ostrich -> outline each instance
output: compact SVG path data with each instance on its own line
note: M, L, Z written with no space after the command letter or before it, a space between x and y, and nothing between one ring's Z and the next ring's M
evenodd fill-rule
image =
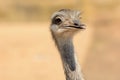
M81 74L79 63L78 64L77 59L74 52L74 48L72 40L75 33L83 29L85 29L84 23L83 25L80 21L81 16L80 18L80 12L78 11L67 9L62 9L54 13L53 14L51 18L51 26L50 28L53 39L54 40L59 52L60 52L60 55L62 60L64 71L66 78L66 80L84 80L82 76L82 72Z

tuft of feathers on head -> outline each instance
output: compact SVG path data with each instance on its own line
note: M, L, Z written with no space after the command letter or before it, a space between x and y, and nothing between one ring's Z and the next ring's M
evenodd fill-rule
M61 9L53 13L52 17L51 15L51 20L57 16L60 15L68 14L71 15L71 14L74 15L79 15L77 16L81 15L82 12L81 12L77 10L65 9Z

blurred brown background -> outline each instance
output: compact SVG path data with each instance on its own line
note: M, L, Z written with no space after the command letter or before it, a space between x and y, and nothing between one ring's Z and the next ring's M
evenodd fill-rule
M74 41L76 52L79 59L79 61L82 67L82 70L86 80L120 80L120 24L120 0L64 0L57 0L59 1L53 0L0 0L0 80L65 80L61 62L58 51L55 47L54 42L52 41L49 29L50 23L50 17L53 12L62 8L68 8L77 10L81 10L83 12L82 17L83 15L82 21L87 25L87 29L84 31L79 33L75 36Z

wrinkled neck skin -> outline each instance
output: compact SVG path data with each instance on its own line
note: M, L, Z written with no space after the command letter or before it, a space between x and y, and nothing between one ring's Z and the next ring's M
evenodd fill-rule
M82 75L80 69L80 67L78 63L74 52L74 48L72 40L72 37L66 37L68 38L60 37L56 37L54 34L53 37L57 46L60 53L63 65L65 76L66 74L66 80L83 80Z

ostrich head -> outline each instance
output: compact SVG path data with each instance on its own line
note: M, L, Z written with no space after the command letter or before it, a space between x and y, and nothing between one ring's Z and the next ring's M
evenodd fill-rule
M72 37L74 34L75 33L83 29L85 29L85 25L81 23L80 18L81 20L80 13L81 12L77 11L68 9L62 9L58 11L53 14L51 19L52 19L51 25L50 30L51 28L52 36L53 34L55 38L55 36L68 37Z

